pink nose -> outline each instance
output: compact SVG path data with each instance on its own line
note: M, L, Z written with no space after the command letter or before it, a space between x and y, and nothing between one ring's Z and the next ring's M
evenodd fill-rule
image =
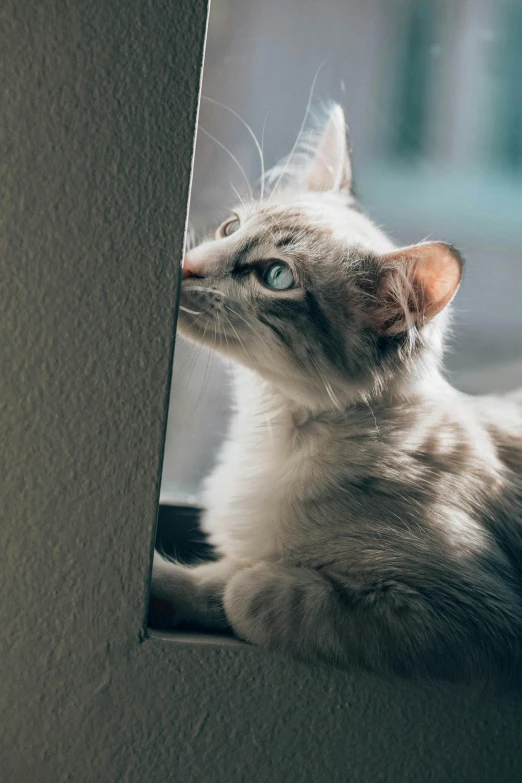
M198 270L195 264L190 262L185 256L184 260L182 272L182 279L184 280L190 277L200 277L198 278L204 277L200 270Z

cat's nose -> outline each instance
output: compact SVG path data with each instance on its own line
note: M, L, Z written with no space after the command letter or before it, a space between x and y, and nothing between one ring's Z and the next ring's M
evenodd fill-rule
M183 264L182 275L182 280L191 277L196 277L201 278L204 276L201 269L199 268L197 264L190 260L185 256Z

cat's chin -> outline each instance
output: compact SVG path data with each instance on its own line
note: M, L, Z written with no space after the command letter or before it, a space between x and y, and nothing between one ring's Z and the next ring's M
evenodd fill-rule
M235 340L232 336L217 333L211 322L205 322L201 326L194 324L194 317L186 314L180 311L177 324L177 334L182 336L187 341L201 346L217 354L223 358L246 366L250 366L248 361L245 357L245 352L239 346L236 351Z
M177 333L190 342L215 350L217 341L216 333L214 328L206 318L202 323L198 312L188 313L180 309L177 322Z

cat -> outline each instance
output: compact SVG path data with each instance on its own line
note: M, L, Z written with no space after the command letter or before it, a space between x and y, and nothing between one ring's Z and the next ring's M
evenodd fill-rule
M462 278L463 260L455 247L443 242L425 242L399 249L360 209L354 191L347 129L342 108L336 104L304 156L294 158L277 169L270 194L241 204L210 238L185 254L178 331L193 341L212 346L234 362L236 407L230 434L205 488L203 526L219 556L216 561L187 567L154 554L152 596L168 608L170 625L188 620L210 628L230 627L240 639L306 660L403 676L460 679L503 675L516 668L522 641L522 392L498 397L469 397L448 385L440 368L451 303Z

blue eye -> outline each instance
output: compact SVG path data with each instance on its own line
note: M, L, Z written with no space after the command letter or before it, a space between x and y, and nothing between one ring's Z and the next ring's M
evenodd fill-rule
M291 271L287 264L280 262L275 262L267 268L263 276L263 280L266 286L273 289L280 290L285 290L293 288L295 285L295 280Z

